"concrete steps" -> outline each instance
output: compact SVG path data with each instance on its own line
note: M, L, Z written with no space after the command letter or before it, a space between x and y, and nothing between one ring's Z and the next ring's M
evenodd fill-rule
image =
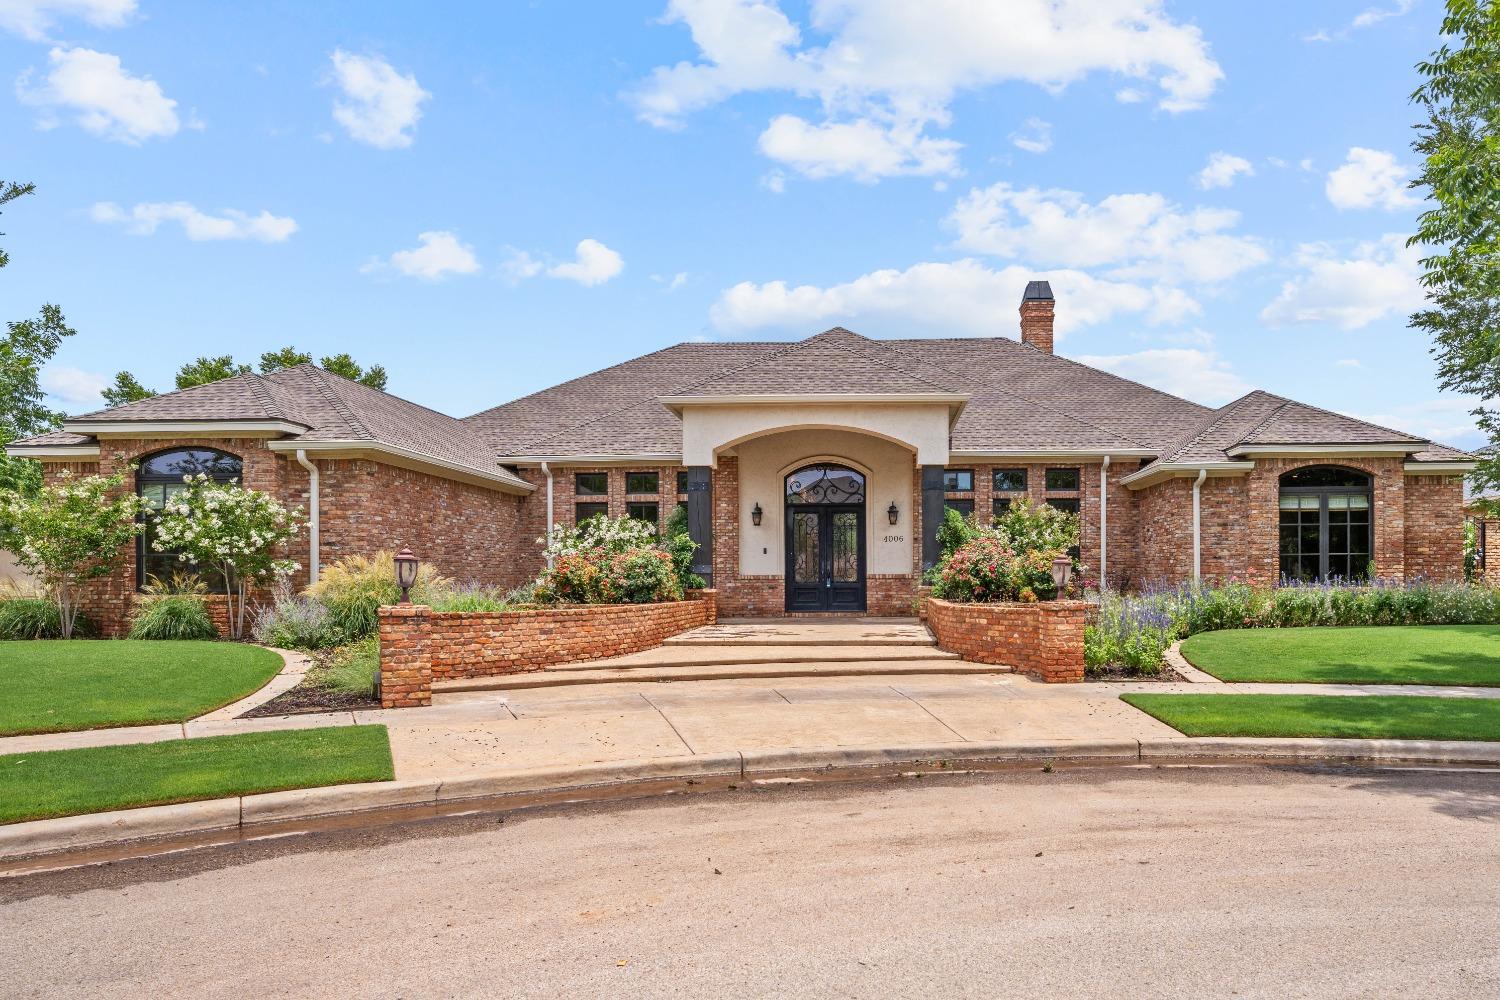
M912 646L935 649L935 642L929 631L919 623L848 621L813 622L791 620L785 623L720 624L698 628L667 639L663 646L675 647L848 646L871 647Z
M786 645L713 645L668 644L645 651L609 659L557 665L546 668L550 671L596 670L602 668L658 668L763 664L785 662L832 664L843 662L885 662L959 660L959 655L929 646L903 645L870 646L849 644L808 646Z
M601 667L596 664L578 664L566 669L555 667L522 673L433 682L434 695L464 692L516 690L592 684L776 678L1004 674L1013 672L1011 667L971 663L958 659L925 658L888 660L792 661L749 663L744 662L677 666L635 667Z

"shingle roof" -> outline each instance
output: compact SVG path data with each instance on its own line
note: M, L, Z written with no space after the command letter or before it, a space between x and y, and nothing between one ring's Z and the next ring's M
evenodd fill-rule
M245 374L69 419L69 424L84 431L89 424L170 421L231 422L279 419L306 429L286 439L301 442L355 441L394 448L527 489L529 485L498 464L492 446L475 428L458 419L347 379L310 364L303 364L266 374ZM19 448L88 443L93 439L84 433L56 432L13 443Z

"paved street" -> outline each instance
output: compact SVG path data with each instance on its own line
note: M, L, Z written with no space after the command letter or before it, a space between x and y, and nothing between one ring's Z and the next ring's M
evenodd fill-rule
M746 789L691 798L564 808L287 839L0 883L0 939L6 943L6 996L821 996L1478 997L1499 993L1500 775L1471 773L1233 768L1020 771L1016 773L867 784Z

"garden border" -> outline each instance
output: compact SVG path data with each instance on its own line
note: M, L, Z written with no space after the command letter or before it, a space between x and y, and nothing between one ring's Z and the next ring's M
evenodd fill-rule
M923 613L940 648L975 662L1009 666L1049 683L1080 682L1084 679L1084 636L1088 616L1096 606L1086 601L1062 600L1039 602L954 603L928 596Z

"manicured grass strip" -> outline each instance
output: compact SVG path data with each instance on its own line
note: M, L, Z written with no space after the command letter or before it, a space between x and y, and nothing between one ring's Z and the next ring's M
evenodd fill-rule
M1234 682L1368 683L1500 686L1500 626L1471 625L1465 626L1332 627L1230 630L1197 634L1183 641L1182 654L1195 666L1223 680Z
M0 756L0 824L37 819L280 790L393 779L393 763L385 726L374 725L265 732L131 745L73 749Z
M235 701L259 689L281 670L282 660L268 649L237 643L201 641L45 640L0 642L0 736L186 721Z
M1500 741L1500 699L1452 698L1411 696L1124 694L1121 699L1188 736L1299 737L1487 741Z

